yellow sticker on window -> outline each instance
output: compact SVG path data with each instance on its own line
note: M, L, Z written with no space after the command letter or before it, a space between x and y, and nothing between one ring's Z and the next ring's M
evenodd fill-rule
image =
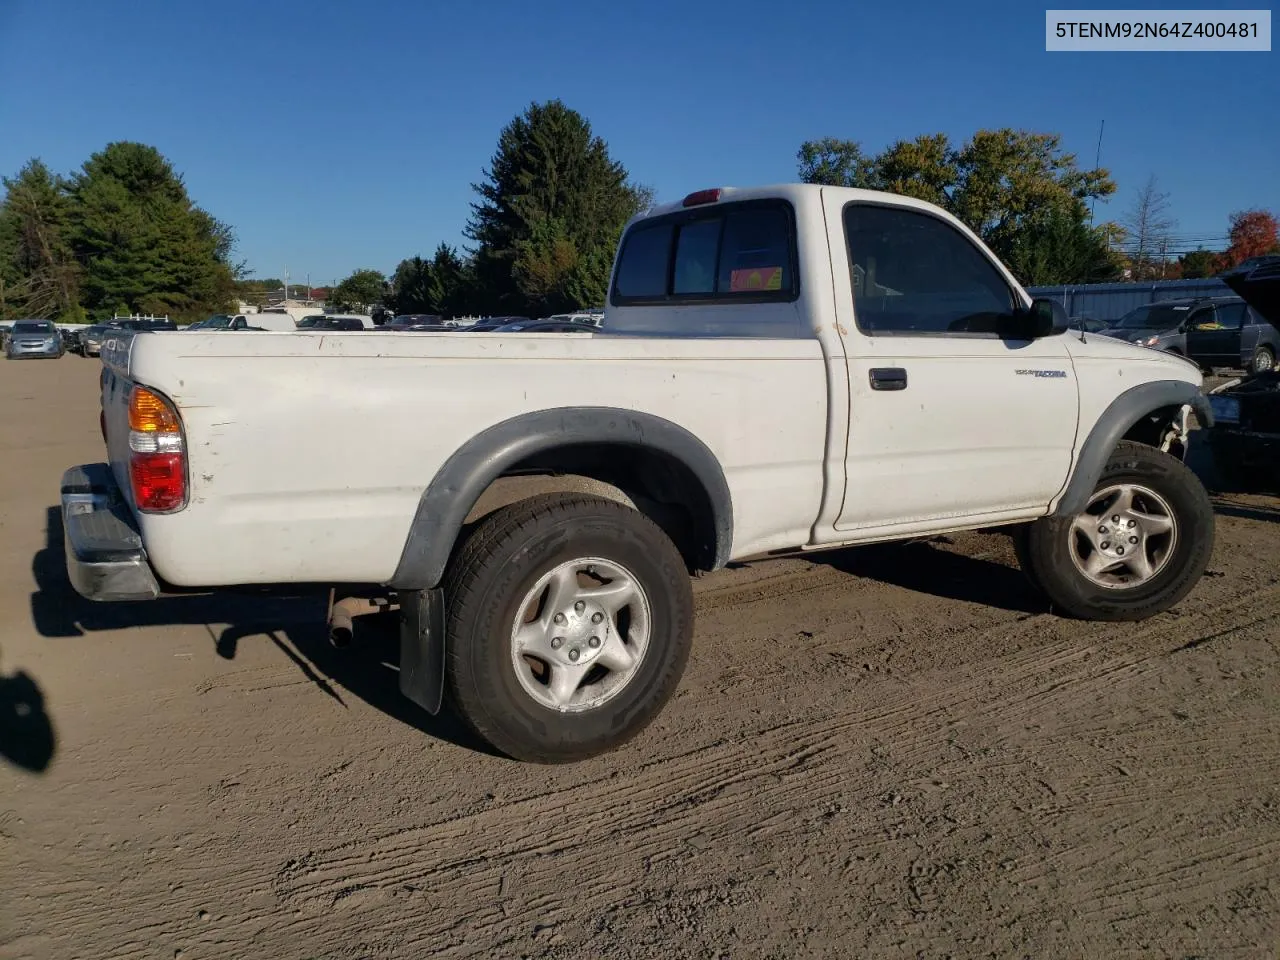
M781 290L783 267L767 267L739 269L731 271L730 280L730 292L776 291Z

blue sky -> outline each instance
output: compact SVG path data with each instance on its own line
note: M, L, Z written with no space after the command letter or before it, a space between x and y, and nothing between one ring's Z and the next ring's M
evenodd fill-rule
M402 258L461 240L475 182L490 159L500 128L531 101L558 97L585 115L635 177L669 200L699 187L794 181L800 142L829 135L860 140L870 150L922 133L944 131L961 140L981 127L1012 126L1059 133L1086 166L1092 163L1101 118L1107 121L1101 156L1121 189L1099 218L1117 219L1150 173L1170 195L1181 236L1224 237L1228 212L1257 205L1280 212L1280 53L1045 53L1045 6L1026 3L673 2L619 3L507 0L468 5L406 0L222 0L210 4L178 0L0 0L0 172L12 174L32 155L67 173L112 139L153 143L182 171L194 200L238 230L239 250L259 276L309 277L318 286L365 265L388 271Z

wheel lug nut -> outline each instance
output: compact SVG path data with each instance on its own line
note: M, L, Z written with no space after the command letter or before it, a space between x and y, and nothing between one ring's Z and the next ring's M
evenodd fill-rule
M599 636L591 636L588 641L591 648L598 648L601 642Z
M559 649L562 645L565 640L561 637L554 637L551 641L551 647L554 649Z
M585 602L580 600L575 603L574 607L575 611L580 614L585 610Z
M1137 544L1138 542L1138 537L1134 536L1133 536L1129 538L1130 545L1131 544Z
M566 616L562 613L556 613L553 618L554 623L558 625L563 625L566 621Z
M1107 528L1104 524L1103 526L1099 526L1098 531L1099 533L1104 535L1108 532Z
M1111 545L1109 541L1103 541L1100 545L1100 547L1103 551L1109 549Z
M577 661L580 657L580 652L578 648L572 648L569 652L569 657L571 661Z
M1123 555L1126 549L1122 546L1118 546L1120 547L1117 547L1117 554L1119 555Z
M603 613L597 612L592 615L591 620L592 624L598 624L602 622L604 618Z
M1119 515L1115 515L1114 517L1113 515L1113 522L1119 524L1120 520L1121 519Z

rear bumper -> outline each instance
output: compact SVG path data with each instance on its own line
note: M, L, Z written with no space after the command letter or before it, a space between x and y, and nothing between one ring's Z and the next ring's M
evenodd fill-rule
M72 586L85 598L97 601L126 601L155 599L160 593L160 587L147 559L140 535L108 465L98 463L73 467L64 473L61 485L61 500L67 573Z

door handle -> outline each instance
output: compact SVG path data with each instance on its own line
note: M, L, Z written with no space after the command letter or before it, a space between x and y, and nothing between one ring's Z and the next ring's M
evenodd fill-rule
M907 371L902 368L873 368L869 371L870 383L872 390L890 391L903 390L907 388Z

